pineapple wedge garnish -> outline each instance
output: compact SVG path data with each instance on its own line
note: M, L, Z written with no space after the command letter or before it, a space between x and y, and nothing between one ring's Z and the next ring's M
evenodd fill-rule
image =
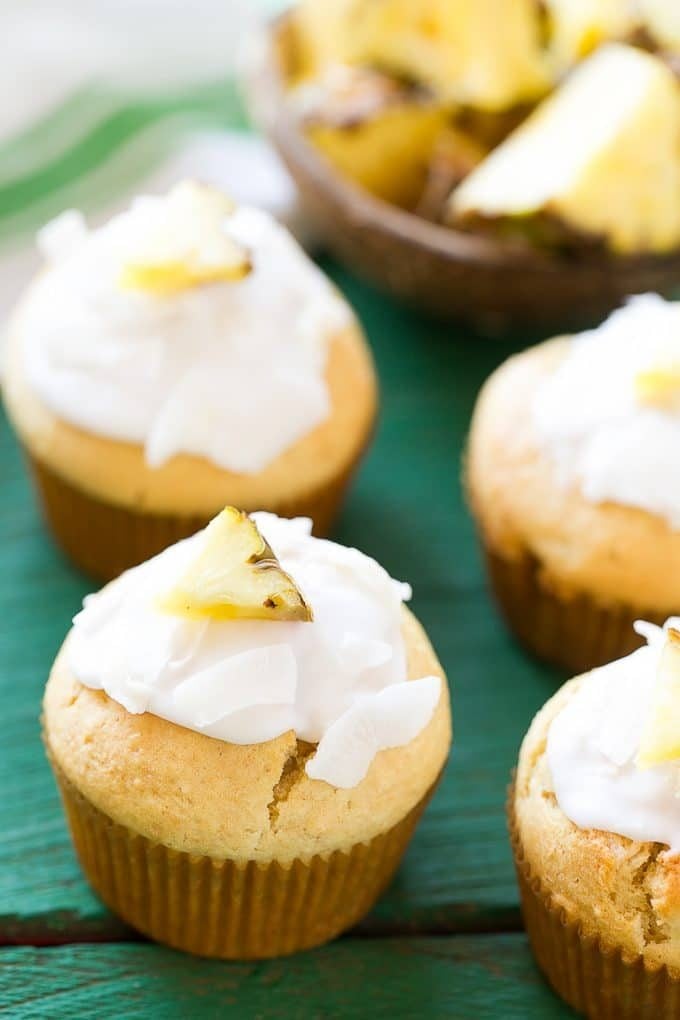
M640 404L665 409L671 408L677 405L680 398L680 363L672 365L655 367L639 372L634 380L636 398Z
M219 190L192 182L184 182L173 189L165 199L157 200L156 215L150 216L145 237L123 264L119 281L122 288L141 291L160 296L170 295L207 284L240 280L250 272L251 264L247 251L224 232L224 221L233 211L233 204Z
M207 526L203 550L171 591L161 597L159 607L162 611L192 619L211 619L215 620L254 619L310 622L313 618L312 611L293 580L282 568L276 556L248 514L228 506Z
M155 264L131 264L126 266L121 276L121 286L125 289L142 291L161 296L171 295L211 283L236 281L243 278L249 270L241 260L214 266L206 266L189 259L185 262L177 261L159 262Z
M656 688L654 692L650 713L645 726L636 761L638 768L648 768L680 759L680 631L674 628L668 628L666 635L666 642L662 651Z

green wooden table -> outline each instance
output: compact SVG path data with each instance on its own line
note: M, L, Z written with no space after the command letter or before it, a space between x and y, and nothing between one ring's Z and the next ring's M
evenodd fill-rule
M90 583L63 560L41 527L14 440L4 419L0 422L0 701L3 733L0 760L0 1012L13 1017L209 1017L227 1014L248 1017L554 1018L572 1016L544 984L533 963L522 928L504 821L505 791L518 746L533 713L552 692L561 677L526 658L507 635L489 600L460 483L461 455L475 395L488 374L518 343L481 340L407 312L332 264L324 264L360 315L373 347L382 384L382 415L375 444L358 479L334 536L375 556L393 575L413 583L415 609L433 639L453 687L454 747L448 770L391 888L360 927L333 945L287 960L241 966L196 960L144 942L108 912L84 883L70 845L53 782L40 744L40 696L53 657ZM63 194L64 180L35 172L31 182L0 187L0 204L11 199L11 213L26 221ZM119 113L110 126L79 149L77 165L103 159L130 120ZM241 117L231 95L208 93L197 105L225 124ZM146 105L139 116L161 116L155 106Z

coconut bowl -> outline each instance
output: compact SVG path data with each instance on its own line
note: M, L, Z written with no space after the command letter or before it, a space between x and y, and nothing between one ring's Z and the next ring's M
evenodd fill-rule
M460 321L481 332L494 333L511 330L552 331L580 328L596 323L631 294L652 291L667 295L680 285L680 251L664 256L620 256L607 254L598 249L570 255L555 254L501 240L467 233L428 221L408 211L382 201L340 174L308 141L289 105L287 91L294 60L293 21L288 13L266 25L250 67L248 93L254 117L278 151L296 183L304 213L322 244L346 266L397 298L436 317Z

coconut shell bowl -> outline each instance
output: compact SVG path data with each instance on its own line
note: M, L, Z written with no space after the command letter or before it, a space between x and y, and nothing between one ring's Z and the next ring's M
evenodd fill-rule
M459 321L481 333L522 330L550 332L595 324L631 294L652 291L668 295L680 284L680 254L625 256L610 254L599 248L565 254L537 249L508 240L464 232L435 222L380 199L344 175L309 141L289 101L289 86L294 72L295 50L294 28L290 15L283 15L266 25L250 70L247 92L255 119L274 145L296 182L303 212L323 246L342 263L384 291L434 317Z

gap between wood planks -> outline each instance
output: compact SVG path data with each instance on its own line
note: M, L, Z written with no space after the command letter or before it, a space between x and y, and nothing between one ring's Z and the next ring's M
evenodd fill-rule
M0 920L0 947L21 946L46 947L74 944L90 944L143 943L149 941L142 935L112 916L103 923L99 920L88 921L66 912L31 919L6 917ZM407 921L392 921L377 919L368 919L341 937L345 939L385 939L409 937L450 937L458 935L494 934L510 934L524 931L519 908L508 908L490 912L487 917L478 914L471 916L475 908L471 907L471 915L467 920L462 915L455 923L451 920L419 919L417 915Z

